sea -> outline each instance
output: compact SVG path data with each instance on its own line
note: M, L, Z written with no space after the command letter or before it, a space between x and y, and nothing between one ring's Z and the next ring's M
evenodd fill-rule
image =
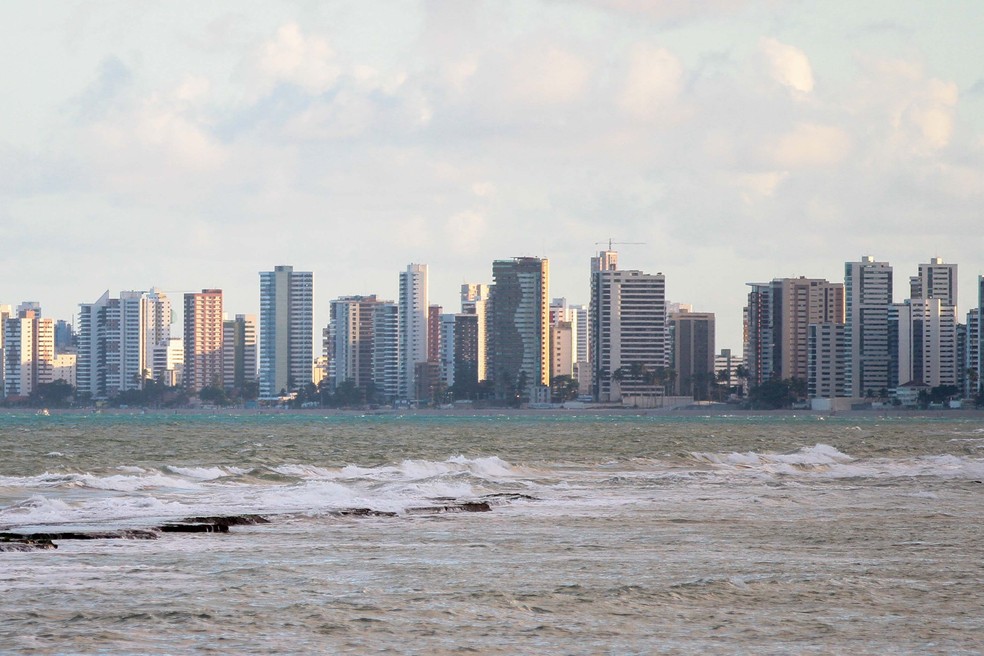
M0 532L21 534L148 530L153 538L54 539L55 549L0 551L0 654L977 654L984 652L984 416L930 417L652 414L550 412L359 414L226 412L0 414ZM193 518L259 515L267 522L231 526L227 533L160 532L159 527Z

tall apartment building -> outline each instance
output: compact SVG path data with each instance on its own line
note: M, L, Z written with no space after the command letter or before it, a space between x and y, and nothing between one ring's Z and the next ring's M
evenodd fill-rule
M428 305L427 354L427 360L436 362L440 360L442 334L441 329L441 324L443 313L443 309L441 305Z
M223 325L223 298L221 289L204 289L199 293L185 293L184 298L184 363L182 384L189 393L196 394L205 386L222 387L224 380Z
M571 376L572 378L576 375L577 351L579 333L578 314L576 308L568 305L566 298L556 298L551 301L549 312L549 320L551 327L551 377L562 376Z
M648 371L650 377L669 366L669 353L665 291L665 278L662 273L650 274L635 270L601 269L593 272L591 288L592 294L591 349L595 399L602 402L617 402L626 397L652 397L666 392L662 383L653 378L643 375ZM602 260L603 252L596 260Z
M6 387L5 378L5 328L6 320L12 316L12 307L6 303L0 306L0 397L4 396Z
M715 315L711 313L681 311L670 316L669 320L673 326L673 360L672 365L676 373L675 386L677 395L692 397L698 400L709 400L709 392L715 377Z
M96 302L80 304L77 366L76 371L78 391L95 399L109 398L123 391L141 389L146 379L156 375L154 367L155 348L168 342L172 317L170 302L161 291L153 288L150 292L138 291L121 291L118 298L111 298L107 290Z
M758 387L771 379L776 368L776 354L779 338L775 329L774 312L775 295L772 283L746 283L750 288L743 314L744 323L743 330L743 354L748 372L748 388Z
M917 276L910 277L910 298L938 298L945 305L957 306L957 265L952 263L944 263L941 258L933 257L929 263L919 264Z
M965 360L966 396L970 398L976 397L984 388L984 345L984 276L979 276L977 286L978 296L977 305L968 312L967 321L966 356Z
M147 370L146 377L157 379L161 373L154 368L154 353L157 348L168 343L171 337L171 328L173 321L172 305L170 300L163 291L157 288L151 288L148 292L142 293L139 298L141 315L140 320L143 333L143 344L142 369Z
M893 301L893 269L887 262L876 262L872 256L865 256L859 261L845 263L845 334L844 338L845 376L845 396L860 398L890 388L892 363L895 357L890 346L889 325L889 307Z
M410 263L405 271L400 272L399 283L399 302L400 306L399 323L399 397L410 401L416 397L416 389L415 380L418 363L428 361L428 265Z
M477 341L478 354L477 359L477 371L478 381L484 381L488 378L487 371L487 364L488 360L487 347L488 341L486 336L489 318L487 310L490 296L490 285L478 283L467 283L461 285L461 313L477 316L477 328L478 332Z
M438 351L434 360L439 363L439 374L442 385L447 388L454 386L455 362L455 346L454 342L456 319L457 314L441 314L437 327L439 338L437 342ZM435 341L431 333L431 343Z
M808 354L807 397L812 398L831 398L843 396L845 383L844 337L846 330L846 324L842 322L835 323L826 322L809 324Z
M391 302L381 302L372 309L372 381L378 400L389 404L398 398L399 368L399 304Z
M453 359L453 374L451 383L459 394L466 398L477 393L478 385L480 381L479 371L483 364L480 352L480 334L484 334L483 327L478 315L461 313L454 316Z
M956 385L963 380L958 380L956 320L954 305L943 304L941 298L914 298L893 306L891 318L898 323L892 329L897 345L897 368L888 388L892 388L909 383L920 383L933 387L944 385Z
M39 385L53 382L53 367L55 358L54 343L54 322L50 319L42 319L34 309L20 309L15 317L9 317L4 320L4 392L7 397L28 396L37 389Z
M807 381L809 377L809 326L816 324L841 324L845 322L844 287L839 283L831 283L823 279L800 277L775 279L770 283L748 283L752 287L745 313L748 321L746 328L747 339L746 356L749 362L750 386L755 387L771 379L796 379Z
M258 352L257 335L257 321L255 315L237 314L234 319L224 321L223 332L224 379L223 385L226 390L243 390L248 383L255 383L257 379Z
M310 383L312 378L313 344L313 273L294 271L293 266L281 265L268 272L260 272L260 319L259 378L261 399L276 399L282 390L291 391Z
M184 351L183 338L177 337L171 337L167 342L159 345L154 349L153 368L156 373L155 380L164 385L171 387L176 387L181 385L184 366Z
M329 378L333 389L348 381L368 394L374 390L384 401L392 401L398 396L399 358L398 320L400 307L391 301L380 300L374 295L364 296L357 295L340 297L330 302L330 317L328 346Z
M549 260L532 257L520 257L511 259L493 261L493 282L490 297L491 301L489 341L489 378L493 381L497 399L508 399L516 396L534 398L548 388L550 359L549 338Z

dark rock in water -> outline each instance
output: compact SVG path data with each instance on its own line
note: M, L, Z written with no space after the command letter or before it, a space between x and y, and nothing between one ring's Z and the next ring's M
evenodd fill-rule
M495 493L482 496L481 499L500 500L539 500L535 497L527 494L519 493L510 493Z
M234 526L266 524L271 522L263 516L252 514L245 515L225 516L193 517L183 519L182 523L223 525L227 526Z
M196 523L194 524L167 524L159 527L159 530L166 533L229 533L229 525L221 523Z
M336 517L393 517L397 516L397 512L375 510L368 508L353 508L349 509L344 509L330 512L329 514Z
M4 534L0 536L0 552L23 552L51 549L55 549L58 547L49 540L13 536L10 534Z
M482 501L471 501L467 502L459 502L437 506L429 506L409 508L405 511L409 514L419 514L465 512L488 512L492 510L491 506L488 502Z
M114 531L96 531L86 532L76 531L23 534L5 533L0 534L0 542L9 537L16 540L54 541L71 540L116 539L156 539L159 535L158 531L143 529L123 529Z

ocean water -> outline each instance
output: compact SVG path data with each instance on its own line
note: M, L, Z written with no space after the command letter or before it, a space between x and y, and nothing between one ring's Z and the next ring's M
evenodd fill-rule
M732 417L514 414L480 416L268 414L150 415L0 415L0 531L18 533L146 528L199 515L262 514L270 523L231 527L229 534L163 534L155 540L108 539L59 541L56 550L0 553L0 654L228 654L980 654L984 644L984 419L841 417ZM456 503L486 501L490 512L454 512ZM351 508L378 511L370 516L344 515Z

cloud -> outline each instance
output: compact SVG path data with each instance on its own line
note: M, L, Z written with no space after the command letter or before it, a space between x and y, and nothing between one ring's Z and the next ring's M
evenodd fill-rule
M777 165L788 168L795 168L833 165L842 162L851 151L851 138L844 129L836 126L807 123L802 123L779 138L773 149L772 155Z
M537 105L553 105L569 103L580 98L585 91L591 68L584 59L569 51L557 46L532 48L513 61L510 84L512 98L517 101Z
M793 46L782 43L774 39L762 37L759 43L759 48L766 58L769 65L770 73L773 79L798 94L808 94L813 91L814 83L812 68L809 60L803 51Z
M487 232L487 225L485 217L482 213L475 211L463 211L454 215L447 220L444 232L450 239L450 244L455 254L472 254L478 252Z
M313 94L319 94L328 90L339 77L340 72L335 53L325 38L317 36L305 35L297 23L287 23L278 29L274 38L261 45L255 59L255 71L261 91L267 91L277 84L285 82L296 85Z
M680 92L684 70L680 62L668 49L644 45L637 45L630 56L628 70L622 92L618 100L619 107L630 114L639 118L650 117L665 110L677 97Z

